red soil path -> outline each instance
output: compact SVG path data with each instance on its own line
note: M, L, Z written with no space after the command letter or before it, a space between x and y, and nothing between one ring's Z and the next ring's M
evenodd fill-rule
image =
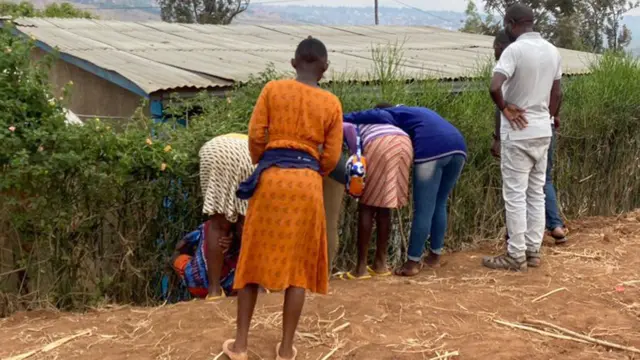
M615 218L593 218L572 222L569 244L563 247L544 246L543 267L524 273L491 271L480 266L481 255L498 251L498 245L486 243L475 250L446 255L447 265L440 269L426 271L411 280L392 277L355 282L332 281L330 296L308 296L296 343L300 352L298 359L389 359L428 359L457 351L459 355L440 359L599 359L640 359L640 354L549 337L501 325L494 321L520 322L527 318L542 320L600 339L640 349L640 211ZM82 314L47 312L20 313L0 321L0 360L40 348L56 340L87 329L87 333L49 351L36 354L28 359L137 359L188 359L195 360L214 359L219 355L221 343L234 334L235 300L230 299L219 303L191 302L154 308L112 307ZM251 359L273 359L280 332L282 294L260 296L251 335ZM565 289L533 302L537 297L561 288Z

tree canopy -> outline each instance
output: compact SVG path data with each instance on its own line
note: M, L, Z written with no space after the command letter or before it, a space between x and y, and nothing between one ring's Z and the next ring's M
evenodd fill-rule
M468 33L472 33L490 35L496 35L499 30L500 30L501 26L500 22L496 20L492 14L489 14L484 17L480 14L474 1L468 1L466 11L465 9L466 21L460 31Z
M225 25L230 24L235 17L245 11L249 7L250 0L157 0L161 8L161 16L163 21L182 23L217 24Z
M640 6L637 0L630 1L626 0L520 0L533 9L535 16L535 29L558 47L585 51L600 52L607 50L619 51L624 49L631 41L631 31L622 23L623 15L627 12ZM501 20L507 7L517 1L513 0L484 0L484 9L489 15L483 17L478 11L474 3L470 1L466 11L467 19L461 31L491 35L501 27Z
M36 9L32 3L25 1L19 3L7 2L0 2L0 16L10 16L15 18L20 17L42 17L65 18L96 18L93 14L85 10L79 9L68 3L53 3L46 6L42 9Z

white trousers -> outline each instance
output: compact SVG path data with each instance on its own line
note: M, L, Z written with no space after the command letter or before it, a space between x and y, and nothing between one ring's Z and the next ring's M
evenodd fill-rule
M509 235L508 247L507 252L514 257L524 257L526 251L539 251L543 239L545 226L545 201L544 190L547 162L547 154L551 139L550 137L521 140L501 140L501 168L503 188L503 197L505 202L507 227Z

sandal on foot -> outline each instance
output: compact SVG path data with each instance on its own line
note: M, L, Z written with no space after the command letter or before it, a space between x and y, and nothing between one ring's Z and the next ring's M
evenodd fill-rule
M557 236L552 233L551 232L551 236L555 241L555 245L561 245L566 243L567 241L567 240L566 236Z
M294 354L292 358L286 359L280 356L279 352L281 344L282 343L278 343L276 347L276 360L295 360L297 356L297 350L294 346L293 348L293 352Z
M357 276L356 276L350 273L352 272L346 272L342 274L338 277L338 278L342 280L365 280L370 279L373 277L371 275L365 274L367 275Z
M498 269L518 271L527 271L527 261L525 256L519 258L515 258L508 254L504 254L493 257L491 256L484 257L482 263L484 266L493 269Z
M567 241L567 237L566 239L567 233L567 232L566 228L562 228L564 234L560 236L554 234L554 230L550 230L548 233L555 241L555 245L561 245L566 243Z
M229 339L223 343L223 353L231 360L248 360L248 354L245 352L239 353L233 352L230 348L233 343L234 345L235 339Z
M411 277L419 274L422 270L424 266L424 265L421 260L416 267L411 270L408 270L405 266L406 264L399 268L394 271L394 274L397 276L407 277Z
M377 272L371 268L372 267L367 266L367 273L368 271L369 275L374 276L383 277L392 275L392 272L387 269L386 271L382 272Z
M212 302L226 298L226 295L223 290L221 293L221 295L214 296L208 295L206 296L205 301L210 302Z
M539 267L541 264L541 256L540 251L526 251L526 256L527 266L530 267Z

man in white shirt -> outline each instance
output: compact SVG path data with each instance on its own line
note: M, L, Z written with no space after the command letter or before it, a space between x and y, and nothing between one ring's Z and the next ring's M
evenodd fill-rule
M500 133L501 145L501 168L503 184L503 196L505 200L509 238L507 254L483 258L483 264L490 268L526 271L528 266L537 267L540 263L540 247L543 238L545 225L545 206L544 187L547 162L547 154L552 134L550 123L551 115L556 113L561 96L560 81L562 75L561 60L558 50L533 30L533 11L523 4L517 3L507 9L504 19L505 31L514 42L505 49L496 65L490 87L490 92L493 100L502 114Z

